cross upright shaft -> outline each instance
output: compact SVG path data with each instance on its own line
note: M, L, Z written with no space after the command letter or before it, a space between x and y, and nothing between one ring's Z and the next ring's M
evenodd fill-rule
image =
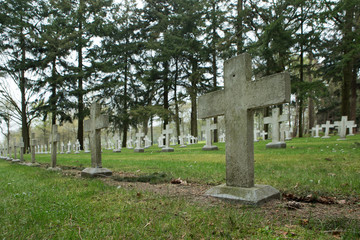
M199 118L205 118L214 117L220 115L225 115L226 137L226 186L243 187L249 188L254 186L254 155L253 142L254 138L253 133L253 110L271 105L279 104L290 101L290 79L288 73L282 73L269 76L260 79L256 81L252 81L251 58L249 54L242 54L225 62L224 67L224 77L225 89L203 95L199 99Z

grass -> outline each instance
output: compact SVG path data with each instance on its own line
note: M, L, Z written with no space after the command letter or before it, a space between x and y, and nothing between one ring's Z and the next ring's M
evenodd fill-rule
M203 203L199 201L190 201L184 197L176 197L164 196L149 192L111 186L98 179L85 179L66 176L57 172L49 172L39 168L32 168L0 161L0 239L182 239L281 239L285 238L302 239L332 239L333 235L326 232L339 231L346 240L360 238L359 221L339 216L328 218L310 217L307 225L301 224L301 217L295 218L281 216L275 217L261 209L223 202L219 204ZM355 197L359 200L360 186L360 135L351 137L346 141L336 141L335 137L328 139L315 139L311 138L297 139L288 142L287 149L265 149L266 142L255 143L255 175L256 183L272 185L284 193L292 193L305 196L308 194L334 196L338 199ZM115 153L105 150L103 154L103 166L115 171L131 173L131 177L118 178L117 181L135 181L156 183L178 178L195 183L216 185L225 181L225 144L218 143L219 151L213 152L205 152L201 150L202 144L191 145L186 148L176 148L174 153L162 153L155 145L143 153L134 153L128 149L123 149L121 153ZM58 154L58 165L80 169L90 166L90 154ZM36 155L38 163L50 163L50 155ZM31 156L25 155L26 160L30 161ZM279 211L284 207L278 206Z

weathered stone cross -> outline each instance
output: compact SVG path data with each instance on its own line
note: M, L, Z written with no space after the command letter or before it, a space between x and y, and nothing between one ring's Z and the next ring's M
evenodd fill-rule
M199 118L207 118L221 115L225 115L226 141L226 186L222 185L209 190L206 194L214 196L230 198L252 203L257 203L271 197L278 197L279 193L276 189L272 188L274 191L266 197L258 197L257 192L266 192L261 185L254 186L254 161L253 128L254 124L253 109L279 104L290 101L290 79L288 73L282 73L265 77L256 81L252 81L251 58L249 54L243 54L226 61L224 65L224 79L225 89L204 95L199 98Z
M19 145L18 145L20 149L20 161L23 162L24 160L24 154L23 156L24 150L24 144L23 137L21 137L20 140Z
M162 147L162 152L173 152L174 150L174 148L169 147L170 143L170 134L174 133L173 132L172 128L171 130L169 126L170 125L166 125L166 129L162 131L162 134L165 134L165 145L163 149Z
M31 163L27 165L32 166L36 166L40 165L35 162L36 161L35 158L35 147L37 143L37 140L35 138L35 133L31 133Z
M145 136L145 134L141 132L139 132L135 134L136 138L136 146L134 150L134 152L144 152L144 148L141 148L141 138Z
M334 125L339 127L338 128L339 133L338 133L340 138L336 139L339 140L346 140L346 133L348 121L347 122L348 117L346 116L342 116L341 121L336 121L335 120Z
M315 133L313 137L315 138L319 138L319 131L323 130L322 129L319 125L316 125L316 126L312 128L312 131Z
M100 103L93 102L91 106L90 113L90 119L84 121L84 128L85 132L90 132L91 159L91 168L87 168L82 171L81 176L87 176L91 177L105 175L109 176L113 173L108 169L102 168L101 151L101 128L107 128L109 124L109 119L108 115L100 115L101 111Z
M330 138L329 133L329 129L334 127L334 125L329 123L331 122L330 121L326 121L326 124L322 124L321 127L324 128L325 128L325 132L323 137L321 138Z
M202 127L202 130L205 131L206 139L206 144L202 149L202 150L209 151L214 150L218 150L218 147L213 145L212 144L212 134L211 134L213 130L217 129L217 128L216 124L211 124L211 119L209 118L207 119L206 120L206 125Z
M61 170L61 169L56 167L57 153L57 144L60 140L60 135L58 132L58 126L54 124L52 127L52 130L49 141L52 146L51 149L51 167L48 169L53 170Z

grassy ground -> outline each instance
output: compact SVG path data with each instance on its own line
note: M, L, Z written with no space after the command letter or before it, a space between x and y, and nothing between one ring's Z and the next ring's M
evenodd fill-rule
M190 201L186 198L162 195L136 189L113 186L99 179L85 179L66 176L61 173L45 171L41 168L32 168L0 161L0 239L181 239L214 239L218 238L231 239L281 239L285 238L302 239L329 239L340 236L346 239L360 238L360 221L344 215L318 211L320 216L315 216L317 205L310 205L308 213L299 215L286 209L281 202L264 208L256 208L212 200L200 201ZM349 137L347 141L336 141L336 138L323 140L317 139L295 139L289 142L287 149L270 150L265 148L266 142L255 143L255 169L256 183L269 184L277 188L284 193L292 193L304 196L308 194L334 196L338 198L360 198L360 136ZM124 148L122 153L114 153L105 150L103 154L103 166L114 171L132 173L136 175L147 175L159 172L171 177L181 179L200 184L214 184L223 183L225 178L225 144L219 144L220 151L210 153L201 151L202 144L197 144L184 149L176 148L174 153L161 153L157 147L148 148L145 153L136 153ZM65 154L58 157L58 164L64 166L76 166L80 168L90 166L90 154ZM50 155L37 155L37 162L50 163ZM349 210L353 207L358 209L360 205L353 205ZM30 156L26 156L26 160L30 161Z

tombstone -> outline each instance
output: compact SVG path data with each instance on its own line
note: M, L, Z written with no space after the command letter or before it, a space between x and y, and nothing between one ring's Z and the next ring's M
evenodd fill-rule
M225 133L222 133L219 137L219 142L225 142Z
M280 124L280 142L285 142L285 138L286 124L285 122L284 122Z
M319 131L322 131L322 128L318 125L316 125L316 126L312 128L313 133L314 131L314 136L312 137L316 138L319 138Z
M196 142L196 138L193 136L191 136L191 144L195 144Z
M163 132L161 133L165 135L165 145L163 149L162 147L162 152L174 152L174 148L169 147L170 138L170 134L174 133L173 132L172 129L169 128L169 125L166 125L166 129L162 131Z
M349 129L349 133L348 136L354 136L353 129L354 128L358 127L357 126L355 123L355 121L351 120L352 121L348 121L347 124L347 128Z
M120 136L117 141L116 140L117 146L113 151L113 152L118 153L122 152L121 151L121 141Z
M267 131L266 133L264 130L260 132L260 135L263 141L264 140L265 142L266 138L265 136L267 135Z
M37 140L35 138L35 133L31 133L31 139L30 143L31 149L31 163L26 164L27 166L31 166L36 167L40 166L40 164L36 163L35 154L35 147L37 143Z
M71 152L71 144L70 139L67 145L68 147L66 154L70 154Z
M173 135L170 139L171 143L172 141L171 145L173 146L177 145L176 140L177 142L177 138L174 136Z
M280 104L290 101L290 78L288 74L284 73L268 76L256 81L252 81L251 58L249 54L243 54L226 61L224 65L224 79L225 89L209 93L200 97L198 102L199 110L198 114L200 118L208 118L221 115L225 115L226 147L226 184L214 187L206 192L207 195L234 200L238 200L250 204L258 204L273 198L280 199L280 192L271 186L261 185L254 185L254 146L253 141L254 109Z
M180 148L182 148L186 147L185 142L184 141L185 137L182 133L179 137L180 144Z
M150 138L146 135L144 139L145 144L144 148L148 148L151 147L151 143L152 143L151 139L148 139Z
M260 130L259 130L254 127L254 132L253 130L254 134L254 142L259 142L258 138L259 136Z
M20 161L23 162L24 162L24 153L23 155L24 151L24 144L23 137L21 137L20 140L19 145L18 145L20 149Z
M81 172L81 176L89 177L102 176L109 176L113 173L108 169L102 167L101 154L101 128L107 128L109 124L109 119L108 115L101 115L101 108L99 103L93 102L91 106L90 115L90 119L84 121L84 128L86 132L90 132L91 159L91 168L86 168Z
M329 133L330 128L334 128L334 125L329 123L331 122L330 121L326 121L326 124L322 124L321 127L324 128L325 128L325 132L323 137L321 138L330 138Z
M187 140L187 144L190 145L192 144L191 141L192 136L189 134L186 136Z
M14 140L13 144L14 156L14 160L13 158L12 163L16 163L20 162L20 159L17 158L17 149L18 145L17 145L15 140Z
M48 150L47 152L48 148L47 150L47 144L45 144L44 148L45 146L45 150L44 154L48 154Z
M141 147L141 138L145 136L145 134L141 132L135 134L136 138L136 146L134 150L135 153L139 153L144 152L144 148Z
M272 142L266 144L266 148L286 148L286 144L284 141L280 141L280 131L279 127L280 123L288 120L288 116L283 114L283 115L280 116L280 110L279 108L276 108L272 109L272 116L270 117L265 117L264 120L264 124L271 124L272 126Z
M60 135L58 132L58 126L54 124L52 127L52 130L49 141L51 145L50 144L52 150L51 155L51 167L47 168L49 169L47 170L58 171L62 169L58 167L56 167L56 163L57 157L56 159L57 149L57 144L60 140Z
M347 120L348 117L346 116L342 116L341 121L338 121L334 122L334 125L338 127L338 129L339 133L338 133L340 138L336 139L339 140L346 140L346 136L347 124L348 121Z
M12 152L12 147L11 149L10 144L8 144L7 151L7 156L6 160L8 161L12 161L13 160L11 150Z
M64 152L65 146L63 142L61 142L60 147L61 151L60 149L60 154L64 154Z
M80 152L80 143L78 139L77 138L75 145L75 154L79 154Z
M218 128L217 127L216 124L211 124L211 120L212 119L208 118L206 120L206 125L202 127L202 130L205 131L206 143L202 150L207 151L218 150L218 147L213 145L212 144L212 131L213 131Z
M164 146L163 142L164 136L162 135L161 134L158 138L158 146L159 148L163 148Z
M130 140L127 140L127 148L129 149L133 149L133 145L132 144L133 140L132 139L128 139Z

